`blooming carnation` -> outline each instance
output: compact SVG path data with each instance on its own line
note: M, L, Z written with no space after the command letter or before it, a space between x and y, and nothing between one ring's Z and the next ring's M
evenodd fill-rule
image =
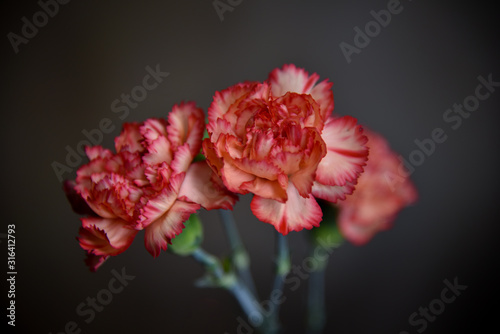
M417 192L407 173L403 168L395 152L391 150L386 140L381 136L365 128L365 133L369 139L368 144L370 148L370 157L364 172L359 179L355 191L337 204L339 209L338 220L340 230L344 237L355 244L361 245L366 243L379 231L389 229L398 212L405 207L415 202L417 198Z
M204 161L192 163L195 156L199 153L205 124L205 116L202 110L195 107L194 103L184 103L173 107L167 119L149 119L142 123L125 123L121 133L115 140L116 154L99 146L85 148L90 162L78 169L76 180L65 183L65 188L74 209L80 213L91 213L83 219L78 239L82 248L88 252L87 264L95 271L109 256L117 255L128 249L139 230L145 230L145 247L155 258L177 234L182 232L184 222L201 207L208 209L231 209L236 200L235 195L227 191L219 179Z
M255 82L240 83L216 93L208 112L209 121L207 128L209 136L203 143L203 150L211 167L222 179L226 187L231 191L242 194L254 193L251 205L252 211L260 221L272 224L282 234L318 226L322 219L322 212L314 197L334 202L352 192L367 159L368 150L365 144L367 140L356 120L349 116L333 118L333 95L331 89L332 84L326 80L318 83L319 77L316 73L311 75L291 64L271 72L267 81L263 83Z

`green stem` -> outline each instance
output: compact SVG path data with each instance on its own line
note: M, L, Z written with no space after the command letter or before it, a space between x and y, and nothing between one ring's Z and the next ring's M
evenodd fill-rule
M214 276L217 281L222 281L225 275L221 264L218 258L210 254L201 248L197 248L191 255L194 259L203 265L207 271L209 273Z
M232 262L235 266L237 272L248 287L249 291L255 295L253 296L258 296L256 288L250 270L250 262L249 257L238 232L232 212L228 210L218 210L230 245Z
M326 323L325 300L325 266L320 266L320 268L311 272L308 281L308 289L307 308L308 312L307 317L307 334L322 334Z
M263 314L264 314L263 310L259 303L241 278L236 276L233 272L224 272L222 265L219 259L200 248L199 248L191 254L193 258L203 265L208 273L212 276L213 284L212 286L225 288L227 290L236 298L245 314L250 324L258 329L260 333L267 334L273 333L270 328L271 327L268 320L264 318Z
M325 251L321 242L316 239L315 242L311 242L309 245L309 257L313 258L317 260L317 265L310 273L308 280L307 312L307 334L319 334L323 333L326 322L325 287L325 280L326 270L329 258L333 249L338 247L341 243L335 244L330 244L330 247L326 249L329 255L319 257L318 248L323 248L323 251ZM327 237L324 239L327 240L331 238Z
M274 281L273 288L271 292L270 300L274 300L273 296L278 295L283 295L284 281L286 277L290 271L291 264L290 257L290 253L287 240L285 236L278 232L276 232L276 273ZM272 312L269 316L269 322L272 332L270 333L279 333L281 330L281 326L279 320L279 314L280 304L273 304Z

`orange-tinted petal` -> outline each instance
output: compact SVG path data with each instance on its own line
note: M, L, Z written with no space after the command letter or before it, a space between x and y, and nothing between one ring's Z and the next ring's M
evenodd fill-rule
M263 198L259 196L254 196L251 203L251 209L258 219L262 221L273 225L277 231L284 235L288 234L291 231L299 231L303 229L310 229L315 226L319 226L322 219L322 210L312 195L307 198L302 197L292 183L289 183L287 191L288 200L283 204L275 200Z

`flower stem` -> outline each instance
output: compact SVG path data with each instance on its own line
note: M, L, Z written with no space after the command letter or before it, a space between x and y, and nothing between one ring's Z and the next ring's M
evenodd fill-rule
M257 291L250 270L250 259L238 232L232 212L228 210L218 210L231 248L231 258L238 274L251 292L257 297Z
M318 247L322 247L320 243L315 242L311 242L309 246L309 256L317 260L317 264L315 268L310 271L310 275L308 281L307 312L307 334L319 334L323 333L326 324L325 295L325 274L329 256L318 258ZM335 248L339 246L336 244Z
M308 312L307 317L307 334L322 334L326 323L325 300L325 267L322 266L317 270L312 271L308 280L308 289L307 308Z
M247 318L252 326L257 327L258 331L264 334L273 334L270 324L268 319L265 318L263 310L259 303L241 278L236 276L233 272L224 272L221 263L219 259L200 248L197 248L191 255L206 268L208 274L213 276L211 286L224 288L233 294L233 295L239 303Z
M220 280L224 279L224 272L221 264L218 258L210 254L201 248L198 248L191 254L193 258L204 266L208 273L213 275L215 279Z
M276 232L276 273L272 290L270 300L274 300L274 296L283 294L284 282L286 277L290 271L291 264L290 257L290 253L287 240L285 236L278 232ZM271 313L269 316L269 325L272 331L271 333L279 333L281 330L281 326L279 322L279 312L280 304L273 304L273 308Z

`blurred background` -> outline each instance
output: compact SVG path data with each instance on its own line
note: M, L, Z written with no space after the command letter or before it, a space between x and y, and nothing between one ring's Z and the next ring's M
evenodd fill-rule
M98 128L102 119L109 119L113 131L103 134L102 145L110 148L123 123L166 116L173 104L190 99L206 110L215 91L245 80L265 80L272 69L291 62L334 82L335 113L357 117L361 123L386 136L393 149L406 159L418 148L414 141L430 138L433 130L440 127L448 137L411 173L420 195L419 203L402 211L391 230L380 233L362 248L346 243L335 252L327 269L326 303L328 319L325 333L415 333L422 327L409 325L409 316L440 296L446 278L468 288L425 328L425 333L482 332L494 323L498 308L498 236L500 87L491 86L491 94L454 130L443 118L447 110L475 93L479 76L500 83L498 12L492 3L418 0L383 1L193 1L72 1L65 4L46 0L10 2L2 4L2 44L1 139L3 160L1 174L3 224L0 233L3 266L2 279L3 310L7 307L7 224L16 225L16 330L23 333L48 333L79 332L65 325L73 320L82 333L237 333L239 306L228 292L217 289L197 289L193 284L204 272L194 260L163 253L154 260L144 248L142 233L125 253L110 259L94 274L83 264L84 254L76 240L80 217L72 212L53 167L54 161L66 165L67 146L74 149L85 137L82 132ZM266 298L271 289L273 273L274 227L260 222L251 214L249 196L242 196L235 209L235 216L252 261L251 265L261 297ZM135 278L88 323L76 312L77 306L108 286L113 270L123 271ZM296 291L288 291L280 314L286 333L304 333L306 283ZM111 107L113 102L142 84L148 66L170 73L126 114ZM206 235L203 247L218 256L228 255L228 247L217 212L201 212ZM363 32L368 22L375 20L372 12L389 8L395 12L385 27L371 24L369 40L355 39L357 26ZM305 253L305 235L291 232L292 262L299 265ZM61 177L74 178L76 168L69 168ZM348 57L341 49L350 44ZM50 15L38 14L45 6ZM40 27L29 27L35 20Z

